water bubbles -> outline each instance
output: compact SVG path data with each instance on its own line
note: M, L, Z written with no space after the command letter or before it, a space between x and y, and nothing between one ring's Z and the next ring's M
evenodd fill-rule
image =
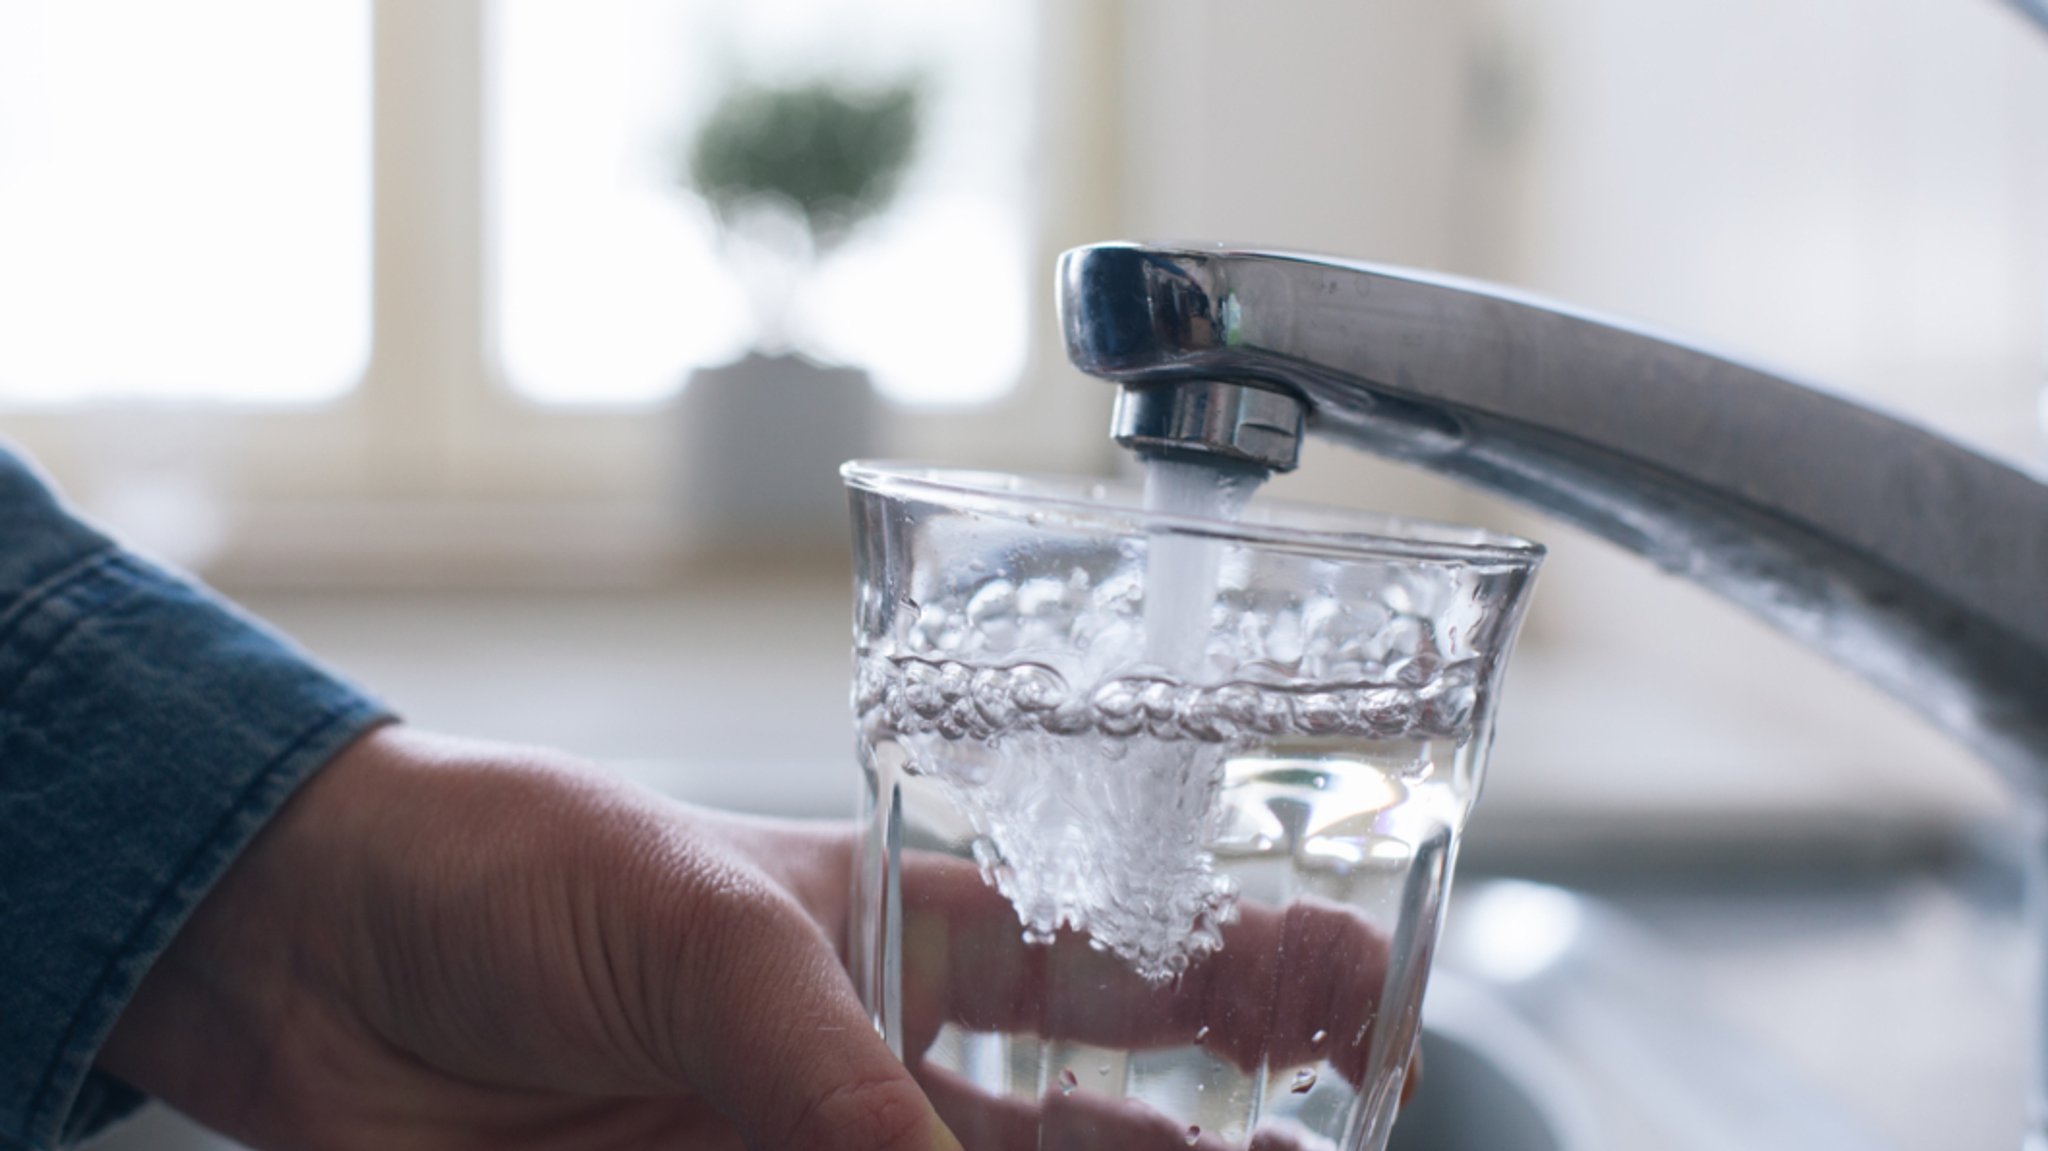
M1433 651L1423 650L1407 658L1396 661L1387 670L1395 683L1412 688L1422 687L1437 678L1443 667L1443 660Z
M1236 890L1213 856L1203 813L1213 812L1233 759L1279 742L1467 740L1476 726L1487 669L1461 635L1415 613L1444 599L1406 586L1402 576L1332 565L1307 586L1268 582L1248 556L1230 553L1214 571L1211 589L1181 603L1170 645L1148 632L1147 595L1162 590L1146 571L1155 537L1096 554L1025 550L969 561L875 609L889 629L862 641L852 693L864 749L895 748L907 770L941 793L971 828L984 877L1016 908L1023 939L1041 945L1070 930L1155 982L1171 979L1222 944L1222 928L1236 916ZM1253 845L1260 854L1293 849L1269 828ZM1311 782L1329 792L1346 785L1334 775Z
M1069 700L1059 705L1040 720L1040 726L1048 733L1054 735L1075 735L1092 730L1096 723L1096 713L1086 700Z
M1263 640L1265 659L1292 672L1298 672L1303 653L1302 623L1297 613L1284 613L1273 619L1268 626Z
M1198 1028L1194 1036L1194 1040L1196 1044L1200 1044L1206 1041L1211 1033L1211 1027L1205 1024Z
M1189 692L1182 715L1178 718L1184 731L1199 741L1211 743L1224 743L1232 741L1239 733L1239 727L1216 706L1213 692Z
M900 698L919 718L934 719L945 710L946 702L937 686L939 675L938 666L917 660L903 668L905 678Z
M1165 679L1155 679L1143 684L1139 692L1139 702L1149 719L1172 719L1179 708L1178 702L1181 685L1173 681Z
M1234 917L1234 887L1217 870L1199 814L1212 808L1229 760L1273 738L1464 739L1476 712L1476 664L1438 661L1436 678L1418 688L1403 687L1383 668L1377 680L1307 685L1262 669L1258 677L1202 686L1147 670L1075 682L1048 662L1010 663L868 654L857 664L855 698L865 747L895 746L920 777L939 785L1001 866L985 862L985 875L1016 907L1031 942L1047 942L1061 926L1085 935L1155 981L1171 978L1221 944L1221 926ZM1116 829L1114 834L1076 833L1076 819ZM1260 854L1282 849L1270 832L1251 844ZM1342 781L1320 775L1309 782L1327 791ZM1063 815L1049 822L1046 811L1055 798Z
M1019 707L1009 672L985 666L974 672L970 682L969 690L977 718L990 734L1001 732L1015 720Z
M980 585L965 603L968 624L979 627L999 618L1007 618L1015 613L1017 588L1011 581L1004 579L994 579Z
M1422 725L1435 730L1458 730L1469 726L1477 703L1476 691L1472 685L1444 678L1417 692L1422 705L1419 720Z
M1091 730L1116 739L1147 738L1165 743L1186 740L1237 747L1261 735L1343 736L1381 739L1465 736L1472 725L1478 701L1474 669L1464 663L1444 665L1441 674L1418 688L1384 681L1313 687L1245 681L1201 687L1160 675L1124 675L1103 679L1084 695L1073 692L1060 672L1037 662L1006 666L900 658L866 660L856 674L855 705L878 734L915 734L935 730L949 739L984 739L1028 730L1068 736Z
M1393 738L1406 730L1416 710L1413 694L1392 686L1377 686L1358 693L1357 703L1359 724L1363 734L1379 738Z
M1110 1065L1105 1063L1098 1065L1097 1072L1098 1076L1103 1077L1107 1077L1111 1071Z
M1040 617L1057 613L1071 602L1068 583L1050 576L1034 576L1015 585L1014 610L1022 617ZM1080 573L1083 578L1085 584L1085 573Z
M1201 1130L1199 1126L1191 1125L1186 1130L1184 1137L1184 1141L1187 1145L1193 1146L1200 1140Z
M1213 729L1219 739L1229 739L1243 729L1256 728L1260 725L1263 699L1260 690L1248 684L1227 683L1200 692L1193 710L1202 728Z
M1252 713L1246 725L1254 732L1266 735L1278 735L1290 730L1292 723L1292 707L1286 695L1277 691L1258 689L1252 701Z
M881 705L891 681L886 660L870 657L860 661L857 665L852 692L855 714L865 714Z
M1097 717L1096 723L1106 735L1131 735L1145 725L1146 716L1143 711L1139 684L1126 678L1105 682L1092 694L1091 701Z
M1009 670L1008 689L1011 702L1020 710L1035 713L1055 709L1066 696L1067 686L1064 680L1055 670L1036 664L1023 664Z
M1318 1077L1317 1072L1312 1069L1305 1068L1297 1071L1293 1077L1289 1087L1290 1093L1299 1095L1308 1093L1316 1084Z
M1061 1095L1071 1095L1078 1087L1078 1079L1071 1068L1063 1068L1058 1075L1058 1087Z
M1161 679L1144 684L1139 693L1139 704L1144 714L1147 731L1155 738L1168 741L1182 738L1185 733L1182 722L1182 695L1193 696L1192 690L1172 681Z
M1341 693L1327 692L1311 692L1298 695L1294 701L1294 721L1304 733L1311 735L1327 735L1340 733L1345 729L1348 718L1345 698Z
M1328 1036L1327 1030L1319 1029L1310 1036L1309 1042L1313 1046L1319 1046L1325 1042Z

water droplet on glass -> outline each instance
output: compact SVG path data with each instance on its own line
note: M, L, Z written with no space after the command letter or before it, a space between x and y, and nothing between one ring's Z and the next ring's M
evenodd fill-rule
M1097 1075L1105 1077L1109 1075L1111 1068L1108 1064L1103 1064L1098 1066L1097 1071Z
M1063 1096L1071 1094L1078 1088L1078 1081L1076 1075L1070 1068L1062 1069L1058 1077L1059 1090Z
M1311 1045L1320 1045L1327 1039L1328 1035L1326 1030L1319 1029L1310 1036L1310 1041Z
M1211 1032L1211 1028L1207 1025L1203 1025L1197 1031L1194 1036L1195 1042L1199 1044L1205 1041Z
M1200 1138L1200 1127L1191 1125L1187 1130L1184 1139L1187 1144L1191 1146L1195 1144Z
M1306 1094L1313 1088L1317 1080L1317 1073L1311 1069L1302 1069L1296 1072L1290 1087L1291 1094Z

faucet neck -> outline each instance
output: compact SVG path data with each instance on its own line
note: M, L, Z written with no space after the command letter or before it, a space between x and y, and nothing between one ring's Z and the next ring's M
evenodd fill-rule
M1256 381L1240 395L1298 397L1316 433L1462 477L1581 525L1738 603L1885 688L2035 791L2048 790L2048 600L2039 590L2048 566L2048 485L1919 427L1698 347L1494 287L1397 269L1289 253L1115 244L1075 249L1060 262L1061 315L1070 357L1082 370L1125 385L1117 431L1134 446L1209 444L1225 382Z

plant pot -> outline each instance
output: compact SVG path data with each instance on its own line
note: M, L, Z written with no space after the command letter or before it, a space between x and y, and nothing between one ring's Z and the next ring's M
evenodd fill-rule
M734 555L845 556L849 545L845 493L837 472L842 461L874 453L880 404L865 370L820 364L800 356L750 354L735 362L694 372L677 405L677 445L672 492L687 554L694 559Z

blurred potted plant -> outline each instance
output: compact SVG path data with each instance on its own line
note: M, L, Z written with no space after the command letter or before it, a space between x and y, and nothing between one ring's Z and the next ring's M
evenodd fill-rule
M741 83L730 88L694 134L682 165L681 185L705 201L718 224L723 255L750 297L755 325L751 351L736 362L695 372L683 398L683 497L700 545L750 551L840 547L845 530L845 506L835 468L844 459L872 452L878 404L864 370L823 364L805 353L803 315L807 292L819 262L889 206L914 153L921 116L922 93L911 81L861 89L824 79L784 85Z

